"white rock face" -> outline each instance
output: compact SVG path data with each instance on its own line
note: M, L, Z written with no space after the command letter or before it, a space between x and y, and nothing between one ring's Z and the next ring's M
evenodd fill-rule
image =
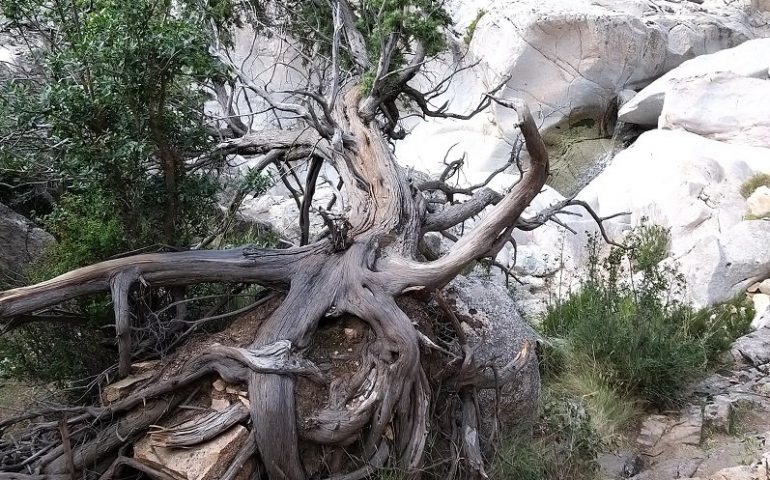
M770 324L770 295L761 293L753 295L752 299L755 315L751 324L752 328L757 329L769 326Z
M475 68L461 72L445 93L432 103L437 107L448 101L451 112L470 112L483 95L510 76L499 96L507 98L520 97L528 103L554 151L553 163L583 161L585 156L608 150L603 144L580 145L586 141L611 134L614 104L623 90L641 87L691 57L731 47L756 36L770 35L770 31L758 17L756 6L747 1L726 3L714 0L698 5L688 2L661 2L657 6L645 0L556 0L545 2L538 0L504 0L485 2L452 0L448 4L460 32L477 19L467 58L459 60L464 45L459 45L456 52L430 64L425 78L415 80L416 84L443 77L458 67L480 62ZM467 153L463 183L469 184L499 167L507 160L515 137L515 112L503 107L494 107L470 121L448 119L408 120L404 125L412 134L396 146L401 163L435 174L442 171L445 154L452 146L449 161ZM591 165L579 165L574 176L578 177Z
M631 225L639 224L645 217L651 222L671 229L671 253L686 277L688 286L686 298L701 307L729 299L754 282L770 276L770 251L766 247L770 238L770 225L763 220L743 221L747 211L746 202L739 193L741 184L757 172L770 171L770 149L732 145L708 139L683 131L654 130L645 133L628 149L617 155L610 166L578 196L590 204L603 216L621 212L630 212L625 221Z
M646 217L650 222L672 229L672 251L675 256L685 255L701 238L720 235L742 221L746 213L746 202L740 194L740 185L757 172L770 171L770 150L762 148L730 145L683 131L653 130L642 134L631 147L617 155L612 162L578 197L590 203L602 216L628 211L627 223L637 225Z
M767 247L770 243L770 229L767 222L762 220L740 222L722 233L698 241L691 251L678 258L680 269L687 279L687 296L695 305L703 306L725 301L739 294L752 284L770 276L770 251Z
M721 72L716 74L709 73L700 76L672 79L669 84L659 121L659 128L688 131L709 138L735 144L770 147L770 114L767 109L770 104L770 80L738 76L734 74ZM770 41L765 45L770 49ZM770 62L770 53L767 60Z
M757 218L764 218L770 215L770 189L766 186L760 186L755 192L751 194L747 200L747 204L751 215Z
M633 0L609 1L566 0L545 2L533 0L517 1L497 1L489 6L482 6L487 12L479 21L470 46L471 52L482 60L490 72L512 76L501 95L508 97L518 96L542 109L543 129L556 124L566 117L579 116L581 110L605 110L624 86L647 82L689 58L734 46L755 35L755 30L748 25L753 9L746 3L727 8L723 2L711 1L696 9L689 2L675 3L665 2L663 9L657 10L647 2ZM460 2L467 4L456 13L474 9L471 2Z
M295 244L299 244L300 236L299 220L300 214L296 202L291 196L269 195L264 195L259 197L246 199L239 213L242 220L269 225L278 236ZM333 196L331 188L325 186L318 189L314 198L314 205L324 207ZM317 215L310 215L310 237L317 235L324 227L322 219Z
M618 120L625 122L651 126L658 125L658 120L663 109L664 100L673 87L677 85L687 88L688 79L724 72L731 73L739 76L766 79L770 65L770 38L765 38L748 41L735 48L724 50L708 55L702 55L686 62L664 75L641 91L620 109Z

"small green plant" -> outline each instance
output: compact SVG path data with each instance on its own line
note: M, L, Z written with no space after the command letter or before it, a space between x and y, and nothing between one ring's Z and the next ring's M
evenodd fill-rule
M472 40L479 22L487 12L483 9L479 9L476 16L473 21L469 24L463 39L465 44L465 45L469 45Z
M741 195L745 198L748 198L758 188L763 186L770 187L770 174L762 173L757 173L750 178L742 184L740 191Z
M566 397L547 388L541 406L540 417L535 429L534 438L509 437L505 439L490 464L488 471L490 478L496 480L513 479L530 480L593 479L597 470L596 456L602 447L602 441L591 420L589 412L585 409L581 399Z
M82 195L65 195L55 207L53 212L45 218L44 224L49 232L57 238L57 243L48 248L44 255L32 268L29 274L33 282L41 281L107 258L128 248L126 233L117 217L111 214L114 207L109 198L98 191L92 191Z
M641 415L641 406L639 401L632 397L619 392L608 383L605 368L589 357L570 356L568 366L558 378L552 378L548 380L548 389L561 397L576 399L586 411L591 426L605 443L613 443L622 438L622 434Z

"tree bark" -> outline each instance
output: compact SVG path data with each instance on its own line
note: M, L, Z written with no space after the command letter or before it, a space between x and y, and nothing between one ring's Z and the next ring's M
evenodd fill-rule
M95 264L36 285L0 293L0 318L7 329L13 326L14 317L38 311L76 297L109 290L113 294L121 376L129 374L131 354L128 293L137 282L163 287L218 281L257 283L289 290L281 304L262 324L246 352L212 349L166 383L155 384L95 415L101 422L107 414L121 417L75 450L75 466L82 470L142 433L180 400L178 390L214 371L234 381L247 381L254 441L244 446L238 461L254 454L270 479L305 480L308 476L299 447L300 439L328 446L344 446L359 442L362 466L337 478L362 479L389 456L413 478L418 478L429 431L431 388L421 362L421 335L394 299L408 291L438 289L447 283L472 261L498 252L520 215L544 185L549 167L545 148L527 108L519 105L520 125L532 161L516 185L502 198L490 195L461 209L449 209L443 218L427 217L421 192L409 182L374 120L359 112L360 90L356 85L344 92L331 113L342 142L315 137L316 146L339 172L350 207L335 242L324 240L305 246L276 251L247 247L226 251L198 251L142 255ZM288 362L269 370L250 360L250 355L263 355L277 345L291 345L291 355L300 355L310 346L320 320L349 313L366 323L375 337L359 367L347 398L338 405L331 405L315 419L316 428L301 432L297 425L295 392L298 374L312 374L313 368L295 368ZM483 210L484 202L498 204L443 257L425 264L417 260L417 244L426 230L448 228ZM461 419L467 427L461 449L467 453L470 471L483 476L483 466L474 430L477 419L471 407L473 379L463 378ZM51 457L43 470L55 476L63 472L65 457ZM211 426L194 433L206 440L220 425L211 421ZM137 415L133 408L143 402L149 402ZM168 394L171 400L151 400ZM312 195L311 181L305 193ZM308 199L302 211L310 211Z

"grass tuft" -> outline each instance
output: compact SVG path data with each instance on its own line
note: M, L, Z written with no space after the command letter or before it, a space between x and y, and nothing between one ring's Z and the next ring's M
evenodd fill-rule
M742 184L740 191L741 195L745 198L747 198L753 194L756 189L762 186L770 187L770 174L762 173L757 173L750 178Z

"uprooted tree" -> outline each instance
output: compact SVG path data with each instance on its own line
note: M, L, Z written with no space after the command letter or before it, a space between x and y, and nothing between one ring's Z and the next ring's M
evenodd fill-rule
M440 3L432 0L379 0L356 2L334 0L327 2L274 2L267 5L249 4L248 19L258 26L256 42L277 37L289 41L311 71L306 88L279 93L251 77L230 57L225 25L211 22L211 55L224 66L212 86L225 114L214 127L221 140L210 152L158 151L161 164L174 171L234 154L259 158L257 169L273 166L286 177L299 164L307 165L306 179L294 178L293 189L300 211L301 244L276 250L247 246L226 250L191 249L186 251L140 254L106 261L75 270L42 283L0 293L0 318L5 331L29 322L56 319L49 309L81 297L109 291L113 301L119 377L130 375L133 363L140 360L134 333L142 325L136 299L149 291L172 292L162 310L185 316L185 288L203 283L257 284L279 292L281 301L260 325L248 345L211 345L186 360L170 375L166 371L118 401L106 405L37 410L2 424L34 420L26 434L2 441L3 478L121 478L129 470L160 479L176 478L161 466L129 457L131 443L175 412L199 382L216 374L229 383L248 385L248 408L227 409L180 431L164 430L166 445L184 447L216 437L234 424L251 422L251 434L222 478L236 478L247 459L255 459L259 475L272 479L305 479L312 473L343 479L364 478L383 465L395 466L413 478L420 477L431 421L429 408L434 391L421 364L422 348L452 355L419 330L395 300L402 296L437 292L476 260L493 257L511 240L514 229L535 229L569 205L588 207L570 199L527 219L521 215L547 182L549 157L527 105L495 96L500 86L492 86L474 111L455 113L433 103L452 78L444 79L428 91L419 91L412 82L428 62L444 48L448 17ZM406 108L423 116L464 119L493 105L516 110L529 159L523 163L514 147L507 166L521 175L504 195L481 185L463 189L447 181L459 165L451 162L441 178L419 182L398 164L389 143L405 136L398 122ZM452 442L458 457L446 466L468 478L485 477L473 391L515 379L516 370L534 353L527 347L502 370L473 369L471 347L446 361L456 364L452 377L443 380L464 396ZM304 356L321 320L352 314L371 331L356 370L341 383ZM302 377L323 386L333 398L309 421L297 418L295 388ZM458 239L445 255L436 258L425 251L421 242L427 232L445 232L484 212L471 231ZM241 94L261 102L254 107L284 120L253 129L242 120L255 112L234 112L232 105ZM320 171L329 165L336 172L338 196L325 209L312 204ZM301 452L301 444L323 445L326 452L345 451L344 457L311 473ZM54 2L51 6L70 9L83 20L93 13L94 2ZM322 217L326 229L312 239L310 217ZM50 35L88 35L74 30ZM167 219L168 233L173 233L173 219ZM176 14L166 3L169 19ZM176 205L170 195L167 208Z

